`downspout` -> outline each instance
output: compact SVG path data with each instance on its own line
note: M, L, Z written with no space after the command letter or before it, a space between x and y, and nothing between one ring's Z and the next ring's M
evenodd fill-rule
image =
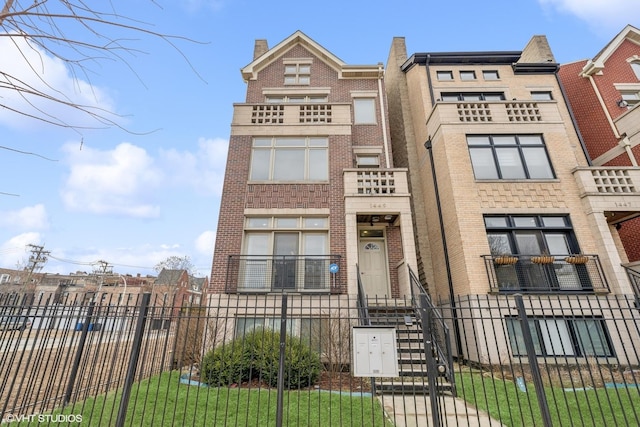
M429 91L431 103L432 107L435 103L435 97L434 95L432 82L430 72L430 54L427 54L426 62L425 62Z
M443 244L443 251L447 276L449 295L451 305L455 338L458 355L461 355L462 345L460 330L458 322L457 309L451 271L446 234L444 226L443 216L438 184L437 175L435 168L435 163L432 151L432 142L430 136L428 140L424 145L428 152L429 156L437 208L440 231ZM425 65L432 108L435 106L435 100L432 82L430 72L430 54L427 54Z
M443 248L450 300L453 317L453 323L457 349L459 355L462 348L461 336L458 321L457 310L453 285L446 235L443 218L442 209L435 166L434 157L432 151L432 142L430 137L429 140L424 144L429 154L430 164L431 169L437 208L440 232Z
M388 170L391 166L389 155L387 131L386 122L386 117L384 105L385 105L383 95L382 80L384 75L384 71L381 64L379 64L378 86L379 96L379 100L381 116L383 137L383 143L385 155L385 165Z

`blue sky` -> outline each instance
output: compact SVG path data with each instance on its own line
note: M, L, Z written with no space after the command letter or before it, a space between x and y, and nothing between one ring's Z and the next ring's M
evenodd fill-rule
M154 31L184 36L202 43L176 41L188 62L174 49L157 38L141 37L128 43L140 52L126 56L127 65L110 61L89 64L90 73L75 80L69 70L40 51L29 50L32 67L27 67L5 37L0 37L0 71L9 70L30 80L35 72L57 89L75 100L111 110L123 128L73 130L55 127L0 109L0 146L36 153L38 157L0 148L0 194L0 218L0 267L15 268L28 258L27 244L43 245L52 254L44 272L61 273L92 270L92 264L101 259L110 263L118 273L154 274L153 265L171 255L189 256L203 277L210 272L226 153L234 102L243 102L245 89L239 70L251 61L255 39L266 39L271 47L299 29L349 64L385 64L393 36L405 37L408 52L521 50L533 35L546 34L557 61L562 63L591 58L628 23L640 28L640 8L635 0L511 0L439 2L408 0L393 2L351 0L315 2L228 0L159 0L160 9L147 0L114 3L118 13L153 24ZM47 111L79 126L96 127L90 118L57 108ZM0 103L19 102L0 89Z

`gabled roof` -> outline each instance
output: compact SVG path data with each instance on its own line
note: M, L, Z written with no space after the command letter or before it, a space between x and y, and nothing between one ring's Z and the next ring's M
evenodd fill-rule
M595 74L603 70L605 66L605 63L608 59L619 47L625 40L628 40L639 45L640 45L640 30L632 25L628 25L610 42L592 59L587 62L582 71L582 75L586 76Z
M155 285L173 285L178 284L180 279L182 275L186 273L186 270L180 269L162 269L155 281Z
M371 65L347 65L340 59L298 29L297 31L255 59L249 64L240 70L245 81L257 78L258 72L276 60L296 45L301 45L311 52L315 56L321 59L329 66L338 72L340 77L379 78L382 72L382 68L381 64Z

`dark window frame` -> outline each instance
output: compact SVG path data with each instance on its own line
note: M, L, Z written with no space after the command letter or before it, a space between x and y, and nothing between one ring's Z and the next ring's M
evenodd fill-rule
M477 80L477 78L475 70L460 70L459 72L460 80L463 81L472 81Z
M612 340L606 324L606 320L601 316L541 316L529 317L529 327L533 339L537 357L595 357L599 358L608 357L615 357L615 352ZM548 329L541 325L541 321L561 321L565 324L570 342L572 353L559 354L546 346L544 336L551 338ZM525 348L518 342L516 332L522 333L522 325L518 316L506 316L506 329L512 356L519 357L526 357L527 353ZM593 321L599 326L597 343L603 346L604 353L587 354L585 350L586 344L591 344L590 347L595 347L596 340L590 335L585 337L580 335L577 322Z
M482 70L483 79L486 80L491 81L500 80L500 76L498 70ZM491 77L494 76L496 77Z
M553 100L553 96L551 91L531 91L531 98L538 101Z
M453 75L453 71L449 70L437 70L436 73L436 77L438 81L453 81L454 79ZM446 75L446 78L442 78L440 77L445 77Z
M502 101L506 100L504 92L443 92L440 94L441 100L450 102L465 101L472 102L487 101L491 102L498 101ZM481 99L465 99L465 97L478 97ZM456 98L456 99L445 100L445 97ZM498 99L491 99L493 98L500 98Z
M557 178L547 147L542 134L466 134L468 147L475 179L480 180L552 180ZM504 177L504 172L500 162L499 153L499 149L508 149L510 148L517 148L518 152L518 157L524 173L524 177ZM539 148L543 148L549 170L551 176L532 176L531 166L528 166L527 157L525 150L528 148ZM491 156L497 177L479 177L477 172L473 165L473 151L491 149ZM494 139L500 137L514 137L515 144L496 144ZM469 143L469 137L488 138L490 144ZM521 139L527 137L535 137L540 137L540 143L522 143Z
M521 253L518 247L516 236L518 232L523 233L539 232L537 239L543 251L550 252L544 237L545 233L563 233L566 237L571 253L580 253L579 246L570 218L568 214L542 215L544 214L488 214L483 217L485 225L485 230L488 236L492 233L497 234L507 234L510 247L509 253L517 255ZM545 218L562 218L564 226L550 226L545 224ZM505 218L505 226L487 225L487 219L491 218ZM533 218L535 223L531 226L519 226L516 219ZM498 253L493 255L499 255Z

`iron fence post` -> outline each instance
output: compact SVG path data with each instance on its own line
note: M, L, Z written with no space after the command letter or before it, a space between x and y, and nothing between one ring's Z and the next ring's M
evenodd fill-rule
M128 404L132 386L135 376L139 356L142 343L142 338L146 321L151 295L151 293L144 293L139 308L139 312L128 366L117 417L115 425L119 427L124 426Z
M81 334L71 370L69 379L65 393L63 402L63 406L68 405L72 394L84 349L89 329L92 319L95 305L95 301L92 300L89 304L84 322L82 327Z
M524 305L522 295L517 294L515 298L518 313L521 324L522 332L532 377L541 413L542 420L545 427L552 427L552 422L548 404L546 397L538 363L532 336L529 326L529 320Z
M283 292L282 300L280 334L279 363L277 387L277 397L276 420L276 427L281 427L283 422L283 408L284 386L285 362L286 331L287 313L287 294Z
M431 312L432 308L427 305L427 298L426 294L420 294L420 307L422 318L423 337L427 370L427 374L429 394L431 409L432 421L434 426L441 426L440 413L440 409L438 404L437 387L437 365L433 353L433 343L431 318L432 314Z

